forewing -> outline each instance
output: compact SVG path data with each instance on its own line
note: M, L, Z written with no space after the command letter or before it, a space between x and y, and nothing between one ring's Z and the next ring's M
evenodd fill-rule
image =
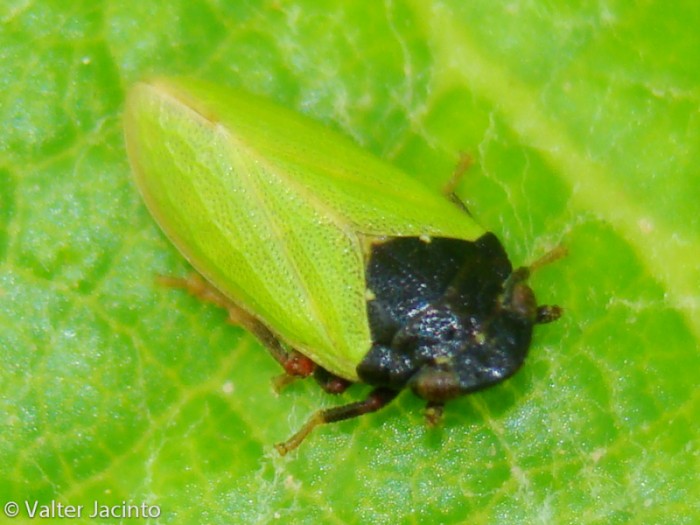
M427 188L398 169L361 148L350 139L314 121L263 99L204 82L187 79L167 84L164 88L190 103L191 107L205 114L214 115L258 156L286 176L286 186L305 193L306 199L344 221L354 232L376 236L415 236L426 235L473 240L484 234L484 230L458 207L448 202L444 196ZM447 180L450 174L434 174Z
M260 319L287 342L301 350L323 366L345 377L355 378L354 367L368 349L369 341L363 294L363 261L357 238L337 217L309 199L305 187L288 183L294 176L241 139L245 130L234 130L218 117L214 107L196 111L186 100L156 86L141 85L131 93L126 114L127 142L138 185L149 208L164 231L199 272L240 305Z

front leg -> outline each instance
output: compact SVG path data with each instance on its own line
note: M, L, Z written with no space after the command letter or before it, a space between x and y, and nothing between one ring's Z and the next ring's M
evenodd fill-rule
M425 412L425 416L426 422L429 427L434 427L439 426L442 421L444 409L444 402L434 401L429 401L426 406Z
M473 160L471 156L464 152L460 152L460 158L449 180L445 184L442 189L443 194L455 202L459 206L466 210L466 206L462 202L455 194L457 187L463 178L465 174L473 164Z

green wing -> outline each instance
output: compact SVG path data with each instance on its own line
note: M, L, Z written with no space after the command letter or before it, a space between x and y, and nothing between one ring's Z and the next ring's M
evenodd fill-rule
M261 320L282 339L334 373L352 380L356 379L355 367L369 349L370 339L365 303L363 236L411 236L426 235L473 239L484 231L464 213L390 165L365 152L348 139L304 117L259 98L200 81L184 80L160 80L135 86L128 97L125 119L127 146L136 181L149 208L159 225L193 266L231 299Z

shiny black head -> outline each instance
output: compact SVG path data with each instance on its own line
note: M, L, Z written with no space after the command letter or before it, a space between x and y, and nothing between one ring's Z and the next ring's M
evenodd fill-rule
M428 242L415 238L398 238L373 246L367 269L367 286L371 292L367 310L374 345L358 367L358 375L365 383L397 390L409 387L419 396L435 404L499 383L521 368L528 351L534 324L554 320L559 314L557 307L538 307L533 292L525 282L529 275L527 267L514 271L498 239L489 232L474 242L441 238L432 239Z

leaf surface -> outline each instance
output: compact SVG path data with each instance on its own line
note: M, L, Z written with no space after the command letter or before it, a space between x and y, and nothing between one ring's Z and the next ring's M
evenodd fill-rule
M23 501L85 505L80 522L89 523L93 505L156 504L161 514L146 523L522 523L695 523L700 521L697 372L700 368L700 216L696 211L700 157L700 7L694 2L458 2L269 2L15 1L0 6L0 115L0 411L0 503L20 502L19 523L30 521ZM225 313L153 282L156 274L183 275L189 270L145 210L132 183L124 149L121 118L125 91L136 80L156 74L196 76L259 93L329 125L438 190L448 179L462 150L476 161L457 191L478 221L502 239L515 264L526 264L562 242L570 256L536 273L532 282L541 302L563 305L566 314L558 323L538 328L526 367L506 384L450 403L442 429L424 426L421 403L408 393L377 414L320 429L295 453L279 459L271 445L289 436L315 409L361 398L368 389L356 386L338 399L322 394L312 382L297 382L276 398L269 383L280 369L252 337L225 323Z

